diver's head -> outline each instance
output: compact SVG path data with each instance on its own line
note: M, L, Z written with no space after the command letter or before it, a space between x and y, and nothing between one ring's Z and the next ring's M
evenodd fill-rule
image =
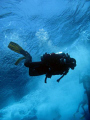
M70 58L70 62L69 66L73 71L74 67L76 67L76 60L74 58Z

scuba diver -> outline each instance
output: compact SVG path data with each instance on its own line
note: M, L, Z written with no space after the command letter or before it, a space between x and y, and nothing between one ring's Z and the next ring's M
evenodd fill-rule
M65 53L61 53L57 54L53 53L49 54L45 53L42 57L41 55L41 61L36 62L32 62L32 56L26 51L16 43L12 42L10 42L8 46L8 48L9 48L14 51L18 53L23 55L24 57L19 58L16 62L15 65L18 65L21 60L25 59L24 65L29 68L29 75L32 76L37 76L45 74L46 75L45 80L45 84L47 81L46 82L47 78L51 78L53 74L54 75L62 75L57 81L58 83L61 79L61 78L65 77L63 76L67 74L70 68L71 68L73 71L76 65L76 60L74 58L70 58L70 57L67 52L65 55Z

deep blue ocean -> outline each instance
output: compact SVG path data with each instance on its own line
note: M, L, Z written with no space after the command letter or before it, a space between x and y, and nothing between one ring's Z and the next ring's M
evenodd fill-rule
M90 0L0 0L0 120L80 120L84 113L82 107L80 107L79 112L74 115L78 107L79 103L83 100L84 90L83 84L79 82L80 77L86 74L90 74ZM41 57L45 52L50 53L55 52L53 53L63 52L67 53L72 57L76 59L77 65L74 70L70 69L67 75L60 80L59 84L56 80L61 76L60 75L56 75L51 78L48 78L46 84L44 83L45 75L37 76L29 76L29 69L24 66L24 59L17 66L14 64L18 58L23 56L12 51L7 47L10 41L16 42L18 44L25 50L31 54L33 61L40 61ZM88 113L88 107L87 103L84 107L87 112L86 116L81 119L83 120L89 120L90 116Z

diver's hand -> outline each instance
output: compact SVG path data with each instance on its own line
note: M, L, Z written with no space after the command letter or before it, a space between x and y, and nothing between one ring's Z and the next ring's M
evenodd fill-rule
M57 82L61 81L59 80L58 78Z

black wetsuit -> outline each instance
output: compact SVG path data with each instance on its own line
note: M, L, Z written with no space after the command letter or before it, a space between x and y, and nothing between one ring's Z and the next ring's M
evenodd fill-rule
M55 53L49 54L45 53L41 58L41 61L37 62L28 62L30 61L25 62L25 66L28 67L29 67L29 75L32 76L36 76L46 74L46 78L51 78L52 75L66 75L68 73L70 66L70 59L71 59L69 55L64 53L56 54Z

